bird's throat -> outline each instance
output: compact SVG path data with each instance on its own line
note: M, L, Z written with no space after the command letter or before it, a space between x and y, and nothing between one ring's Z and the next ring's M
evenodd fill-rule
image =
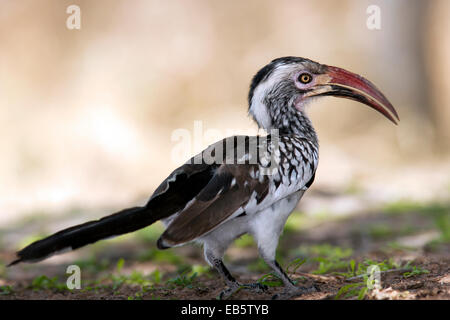
M316 133L314 128L309 118L303 110L299 110L293 106L285 108L279 108L277 112L272 113L272 122L270 130L274 129L278 131L280 135L295 135L306 139L313 143L314 145L318 145L318 141Z

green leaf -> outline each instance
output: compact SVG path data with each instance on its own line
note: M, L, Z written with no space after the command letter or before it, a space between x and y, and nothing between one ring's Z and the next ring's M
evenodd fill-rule
M358 296L358 300L361 300L365 298L363 297L365 297L368 290L368 288L367 287L363 287L359 292Z
M423 269L417 266L413 266L411 271L410 271L403 273L403 277L407 278L418 275L422 274L426 274L429 273L429 270L425 269Z
M269 274L266 274L259 279L258 278L257 282L267 286L270 287L278 287L283 285L283 283L281 279L276 275L272 273L267 273Z
M352 289L357 288L361 286L364 286L364 283L362 282L358 282L360 283L354 283L346 285L340 288L334 299L338 299L343 295L347 293Z
M298 269L300 267L307 261L306 259L298 258L290 262L286 268L287 271L289 272L289 268L292 267L293 267L293 269L290 273L295 273Z

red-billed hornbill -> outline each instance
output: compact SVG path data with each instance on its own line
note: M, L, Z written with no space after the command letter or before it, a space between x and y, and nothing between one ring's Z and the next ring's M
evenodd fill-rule
M296 287L277 262L275 256L279 238L287 219L313 181L318 163L318 140L314 129L305 111L305 105L315 97L332 96L354 99L375 109L395 123L399 119L396 111L384 95L369 81L358 75L339 68L325 65L304 58L294 57L282 57L274 60L259 71L252 79L248 98L250 114L260 127L271 133L266 138L241 136L227 138L214 144L175 170L161 183L145 206L126 209L98 220L71 227L29 245L17 253L18 258L10 264L38 261L63 250L76 249L99 240L135 231L162 219L166 229L157 242L158 249L165 249L194 241L203 244L205 260L222 275L229 288L221 292L221 297L227 297L240 288L263 291L264 287L258 284L242 285L232 276L223 263L222 258L230 243L247 232L254 237L261 257L285 283L285 290L277 298L286 298L300 294L308 289ZM213 157L215 161L206 161L206 156ZM256 154L251 146L257 146Z

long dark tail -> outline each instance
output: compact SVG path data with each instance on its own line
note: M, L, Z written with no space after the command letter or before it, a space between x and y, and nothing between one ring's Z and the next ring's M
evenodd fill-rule
M17 253L18 259L10 263L8 266L14 265L20 262L34 262L39 261L59 252L69 250L73 250L100 240L111 237L135 231L150 225L161 218L151 214L150 207L136 207L123 210L95 221L88 222L65 229L39 241L34 242L18 252Z

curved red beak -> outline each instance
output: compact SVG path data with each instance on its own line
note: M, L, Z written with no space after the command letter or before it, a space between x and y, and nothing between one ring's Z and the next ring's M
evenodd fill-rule
M337 67L330 66L326 66L327 70L324 75L326 79L324 79L323 83L316 83L320 88L317 92L317 94L312 93L312 95L321 96L327 95L346 98L358 101L369 106L378 111L385 116L395 124L397 123L394 117L399 121L400 120L397 112L390 102L376 86L366 79L359 75Z

